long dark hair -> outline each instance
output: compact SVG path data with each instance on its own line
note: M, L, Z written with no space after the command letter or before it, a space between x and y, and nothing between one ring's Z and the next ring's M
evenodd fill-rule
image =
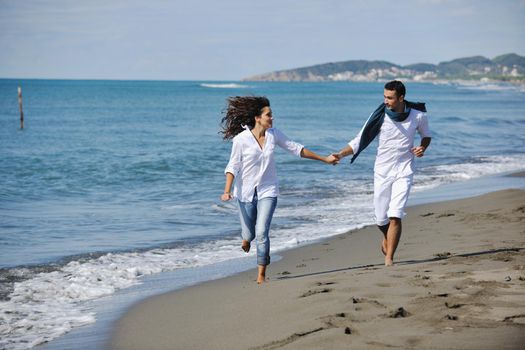
M221 121L222 131L219 132L223 134L223 139L227 140L232 138L243 131L243 125L247 125L252 129L255 125L255 116L261 115L263 108L270 106L270 101L265 96L237 96L233 97L229 97L227 100L228 107L223 111L224 116Z

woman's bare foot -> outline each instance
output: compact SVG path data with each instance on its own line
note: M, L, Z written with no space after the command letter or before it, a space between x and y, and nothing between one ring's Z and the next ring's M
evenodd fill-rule
M393 266L394 264L393 260L390 258L385 257L385 266Z
M265 283L266 281L265 273L266 271L266 265L258 265L258 272L257 283L260 284Z
M242 243L241 247L244 252L248 253L250 250L250 242L246 240L243 240Z

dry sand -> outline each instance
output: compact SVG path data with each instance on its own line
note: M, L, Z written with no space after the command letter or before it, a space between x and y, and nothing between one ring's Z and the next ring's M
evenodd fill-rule
M374 226L350 232L319 243L284 252L283 259L269 266L269 281L259 287L255 282L256 272L252 271L152 298L136 305L118 322L110 344L112 349L344 349L525 349L525 190L505 190L473 198L419 206L407 209L408 216L403 222L403 233L396 257L396 266L386 268L382 265L383 257L380 251L381 234Z

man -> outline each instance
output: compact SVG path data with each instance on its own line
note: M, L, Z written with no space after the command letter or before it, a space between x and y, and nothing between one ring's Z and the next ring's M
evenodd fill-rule
M413 156L422 157L430 144L431 140L424 103L413 103L405 100L406 89L402 82L394 80L384 85L384 102L371 115L358 135L334 156L340 159L353 153L352 163L377 135L379 135L379 142L374 169L374 203L376 222L384 237L381 244L381 249L385 257L385 266L393 265L394 254L398 245L402 229L401 221L405 215L404 209L407 202L413 179L414 167ZM420 146L414 148L414 143L416 131L420 134L421 138Z

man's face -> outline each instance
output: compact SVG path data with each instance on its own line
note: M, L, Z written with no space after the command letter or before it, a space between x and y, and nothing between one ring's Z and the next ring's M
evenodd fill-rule
M403 107L402 105L404 100L404 96L399 96L398 98L396 91L394 90L389 90L385 89L384 92L384 102L387 107L388 108L392 110L397 111L398 108Z

